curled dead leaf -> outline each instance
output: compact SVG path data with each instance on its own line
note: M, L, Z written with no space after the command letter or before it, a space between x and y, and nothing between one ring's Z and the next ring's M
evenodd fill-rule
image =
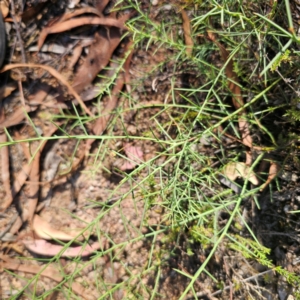
M281 169L281 166L276 162L272 161L270 164L269 173L267 180L262 186L260 189L260 191L263 191L268 184L277 176Z
M231 162L227 164L223 170L223 174L229 179L233 181L234 181L238 178L241 177L244 179L248 179L252 184L256 185L260 184L258 179L253 171L251 171L251 168L244 163L242 162Z
M38 215L36 214L33 219L33 229L37 235L41 238L48 240L54 239L64 241L69 241L73 239L80 234L81 230L74 230L70 231L67 233L61 230L58 230L53 228L43 219Z

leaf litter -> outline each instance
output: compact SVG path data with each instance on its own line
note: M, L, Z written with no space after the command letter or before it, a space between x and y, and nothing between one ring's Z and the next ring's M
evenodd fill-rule
M103 246L104 242L95 242L90 245L64 247L53 242L57 240L64 240L76 242L75 238L79 230L66 232L54 228L37 214L40 189L40 174L42 154L47 144L46 140L28 143L29 150L22 144L26 161L10 186L9 151L9 146L1 146L1 159L2 181L4 185L5 201L1 203L2 212L8 210L15 198L25 189L27 202L22 208L21 215L17 217L11 227L11 234L17 234L27 221L31 229L39 238L21 238L25 247L34 253L41 255L54 256L63 251L62 257L88 256ZM84 7L63 15L41 31L37 45L39 50L45 42L48 35L69 31L80 26L93 25L100 25L93 38L93 42L84 46L89 46L89 53L80 64L72 83L52 67L48 65L35 63L16 63L5 65L1 72L7 72L13 69L25 68L30 71L39 68L45 70L56 79L58 83L63 85L74 98L73 103L79 104L87 115L94 116L79 95L86 86L90 85L101 70L107 66L115 50L121 42L122 31L126 30L125 21L130 18L130 14L125 14L117 20L115 13L111 13L108 17L102 14L104 0L98 7ZM31 95L32 101L24 101L11 113L5 115L1 120L0 129L2 130L1 137L1 143L8 143L6 129L21 124L25 121L34 122L28 119L28 114L32 113L42 107L53 88L51 83L46 89L38 90L36 94ZM110 100L101 117L96 119L95 125L91 127L95 133L100 134L105 130L112 111L116 108L119 95L125 82L125 76L122 71L118 78ZM48 122L43 125L43 138L51 137L56 131L60 131L59 123L53 124ZM11 260L1 264L1 267L13 270L33 271L33 267L27 268L19 267ZM14 97L15 86L11 89L9 83L2 94L4 99L10 96ZM77 162L73 162L70 171L76 169L88 152L82 150ZM80 51L74 52L73 61L70 65L71 70L80 59L82 45ZM94 140L90 139L86 144L86 150L89 151ZM37 15L34 10L26 15L28 19ZM84 295L76 286L73 290L79 295ZM54 274L51 278L57 281L62 281ZM26 139L26 136L19 136L18 140ZM127 62L125 73L130 69ZM97 17L86 16L86 14L93 14ZM46 242L50 239L52 243ZM126 77L129 81L128 73ZM84 15L82 18L77 16Z
M20 211L15 213L14 222L7 233L15 238L11 244L5 244L4 251L14 251L21 242L30 253L21 250L25 256L55 256L59 254L63 258L92 256L96 251L103 251L107 246L107 239L94 230L85 232L79 239L83 221L76 222L76 229L71 229L61 221L70 219L70 214L65 218L53 208L66 209L75 204L78 208L78 219L82 218L87 223L96 218L97 214L91 210L87 209L90 216L81 212L86 205L85 197L99 193L99 187L107 189L116 187L103 177L88 181L82 174L78 181L82 186L82 194L63 202L64 193L58 191L59 196L53 198L53 206L41 202L41 186L49 185L55 182L61 182L71 189L72 183L80 166L87 163L89 154L93 153L93 145L100 135L107 130L110 121L118 106L125 105L126 99L120 96L125 85L128 92L132 92L131 79L133 70L129 68L134 56L130 38L122 43L122 36L127 29L125 22L134 15L127 12L117 18L114 12L102 14L109 1L95 1L95 7L76 8L71 12L64 13L50 22L41 30L36 47L40 50L51 43L54 35L79 31L98 25L93 31L90 44L79 45L77 49L72 46L73 52L66 64L68 69L66 74L75 73L66 79L55 67L39 62L38 53L30 57L28 63L14 62L3 67L2 72L7 72L16 68L24 70L27 79L34 80L34 68L43 69L56 79L52 81L48 75L43 75L47 83L46 87L39 81L34 84L41 87L34 93L25 85L24 103L11 110L1 111L0 127L2 143L10 143L10 138L7 129L24 128L29 124L38 132L37 128L39 123L35 113L46 107L53 115L73 109L79 104L84 114L93 118L93 122L86 123L86 129L94 135L78 144L78 149L69 154L59 136L66 135L66 126L58 122L54 125L51 118L42 120L42 135L35 134L28 147L21 141L30 136L14 134L15 140L22 145L24 152L21 169L17 173L11 174L9 151L9 146L1 146L1 161L2 181L5 196L1 208L4 212L19 200ZM112 243L124 243L130 238L134 238L139 229L143 233L138 216L144 208L141 203L132 203L128 199L120 204L121 210L117 212L113 210L100 221L102 229L108 223L110 232L115 239ZM223 174L232 181L242 178L257 186L261 182L251 168L251 165L259 150L253 143L250 133L250 125L246 118L246 113L243 108L238 116L238 126L241 136L241 140L235 138L247 148L245 162L229 162L224 168ZM89 86L93 92L87 101L95 98L95 79L109 64L121 43L123 48L120 57L125 60L122 70L117 74L111 91L101 109L89 105L82 96ZM244 106L237 75L233 68L232 58L224 45L219 42L216 35L209 31L207 36L219 49L228 81L228 87L231 92L233 106L237 110ZM16 259L1 254L1 268L28 273L40 274L57 282L67 285L59 272L55 263L43 267L21 263ZM132 141L128 138L121 146L127 158L119 168L122 171L131 171L151 157L157 149L149 147L145 152L144 144ZM49 137L57 138L59 147L63 149L57 158L59 162L47 181L42 180L42 169L45 152L51 148L52 141ZM162 99L159 93L162 86L153 88L157 98L140 102L128 119L143 119L144 108L154 108L167 99ZM194 46L188 14L182 8L181 13L183 34L186 46L186 55L191 57ZM281 168L275 161L271 160L267 181L261 187L261 191L276 177ZM120 221L127 222L120 211L127 212L130 207L135 207L135 212L129 222L133 229L128 231L121 228ZM74 293L83 299L87 298L87 288L77 282L72 282L70 286ZM11 88L7 87L1 95L5 96L0 100L14 99L16 88L21 93L22 84ZM129 254L145 251L143 244L138 241L124 247ZM34 7L22 13L25 19L33 19L42 8ZM111 263L106 269L117 274L111 282L116 283L118 278L126 278L126 274L121 274ZM147 254L134 258L130 263L137 266L145 264ZM154 213L150 219L155 225L160 217ZM70 163L64 168L65 174L59 174L63 162ZM92 288L91 299L95 299L100 296ZM121 145L110 146L119 152ZM44 217L47 213L54 217L48 220ZM88 47L88 54L83 53L84 47ZM65 246L59 241L70 241ZM82 238L87 239L87 243L82 243ZM101 192L104 198L109 194ZM64 92L64 88L69 92L67 96ZM56 214L62 219L57 221ZM134 128L136 133L141 128ZM151 90L151 79L148 90ZM29 231L23 230L26 225ZM166 77L174 77L175 73ZM63 49L69 48L63 44ZM203 146L209 146L210 141ZM227 134L230 140L233 137ZM60 49L59 56L63 53ZM174 290L179 287L175 285Z

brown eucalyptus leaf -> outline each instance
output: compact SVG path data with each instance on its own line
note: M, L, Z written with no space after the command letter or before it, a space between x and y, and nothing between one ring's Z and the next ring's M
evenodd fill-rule
M64 247L65 246L50 243L44 240L39 239L37 240L27 241L23 241L23 243L27 249L37 254L51 256L55 256L59 254L61 258L62 257L72 257L81 256L81 257L90 255L96 250L100 249L101 247L100 243L96 242L90 245L88 244L81 246L70 247L63 251Z
M74 230L70 231L67 233L62 230L55 229L47 222L38 215L36 214L33 219L32 226L34 231L39 237L43 239L48 240L54 239L64 241L69 241L73 239L79 235L81 231L82 230Z
M260 189L260 191L263 191L266 187L278 174L281 170L281 166L276 162L272 161L270 164L268 177L266 182L264 183Z

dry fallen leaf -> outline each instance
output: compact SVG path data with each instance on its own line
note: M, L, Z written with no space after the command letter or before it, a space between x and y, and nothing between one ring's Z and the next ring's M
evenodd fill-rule
M41 10L47 5L46 1L38 1L41 3L37 3L36 5L28 6L27 7L23 13L22 13L20 17L21 17L21 21L25 23L25 24L30 21L31 21L38 16L37 15L41 12ZM35 1L35 2L39 2L37 1Z
M53 68L49 66L40 64L33 64L27 63L29 64L18 63L20 64L12 64L6 65L2 70L1 68L0 73L16 68L23 68L21 67L30 68L39 68L43 69L47 71L61 83L67 87L70 94L72 94L81 106L82 108L88 115L93 116L93 115L83 102L80 97L75 90L61 74Z
M4 146L0 147L0 154L1 164L0 162L1 170L1 179L3 188L5 192L5 198L0 202L2 202L1 209L5 209L7 208L7 204L11 204L13 200L13 197L10 185L10 178L9 157L9 151L8 146ZM4 145L7 141L7 137L5 133L1 133L3 134L0 134L0 144ZM3 203L6 207L2 207Z
M72 85L75 90L79 93L93 81L103 68L105 68L109 62L111 58L113 53L119 44L121 40L122 34L118 28L112 27L106 28L108 29L101 28L95 33L94 38L95 42L90 46L88 55L84 61L79 67L76 74ZM120 21L124 22L128 19L130 15L124 15Z
M70 247L66 249L66 250L62 252L65 246L50 243L44 240L38 239L40 240L32 240L22 241L26 248L31 251L37 254L50 256L54 256L58 254L62 257L74 257L81 256L81 257L90 255L95 251L101 248L100 242L96 242L90 245L88 244L81 246Z
M34 203L37 203L38 191L39 171L35 171L39 169L39 158L42 150L46 143L43 143L38 152L35 156L32 162L25 165L22 168L17 174L13 183L11 190L12 197L8 197L5 202L3 201L1 208L6 210L10 206L15 196L20 190L24 184L28 176L35 182L38 184L32 184L32 189L29 194L33 197L29 203L29 207L33 208L31 216L33 216L35 210ZM25 108L21 107L13 113L9 118L4 120L4 122L0 122L0 130L6 127L12 126L18 124L26 117L25 111L24 113ZM36 100L41 101L46 97L46 91L40 90L37 94ZM47 134L51 136L58 128L52 125ZM30 110L30 106L26 106Z
M231 162L227 164L223 170L223 174L229 179L233 181L234 181L238 178L241 177L244 179L248 179L252 184L257 185L259 184L259 181L254 172L252 171L251 170L249 166L242 162Z
M94 125L92 130L95 135L101 135L106 128L106 127L111 116L112 111L117 107L119 94L121 91L124 85L124 74L120 73L116 81L110 97L110 99L105 107L101 113L101 115L96 121ZM89 144L94 141L91 140L93 139L89 139L87 143Z
M181 13L183 21L183 29L185 41L186 47L186 53L189 57L190 56L192 55L193 47L194 44L192 38L191 31L191 27L189 18L185 10L183 9L182 8Z
M0 132L3 128L7 128L18 124L24 120L28 115L27 113L34 111L37 109L39 104L41 104L47 95L50 89L49 85L48 87L44 87L39 90L38 92L33 95L34 99L34 105L29 105L21 106L15 110L14 111L11 115L0 120Z
M9 1L5 0L4 1L0 1L0 14L2 11L2 15L4 19L5 18L8 16L9 12Z
M124 145L124 149L125 153L128 158L128 159L120 168L120 170L124 171L127 170L131 170L133 169L142 162L143 162L143 153L144 155L142 148L138 146L133 146L129 144Z
M41 142L41 143L37 149L38 150L32 158L32 164L29 175L28 190L27 196L28 202L28 211L29 215L28 217L29 222L32 222L33 220L37 205L39 198L39 190L40 168L40 159L44 148L46 144L47 140ZM44 134L45 137L51 137L55 132L58 128L53 124L51 122L47 130ZM25 219L24 222L26 221Z
M58 19L56 23L63 22L72 18L76 17L80 15L87 14L94 14L98 16L99 17L103 17L103 15L101 11L99 11L99 9L93 7L87 6L86 7L80 8L75 10L71 12L68 12L63 15Z
M281 166L276 162L272 161L270 164L269 173L267 180L262 186L260 189L260 191L263 191L268 184L277 176L281 169Z
M11 95L11 94L15 89L16 91L17 85L15 82L9 82L11 83L6 83L6 84L0 87L0 102L3 98L4 99L10 95Z
M62 230L59 230L52 228L50 224L43 219L38 215L36 214L33 219L32 226L33 229L38 236L43 239L49 240L54 239L64 241L69 241L73 239L80 234L81 230L74 230L70 231L67 233Z
M111 115L110 115L113 110L117 107L119 98L119 95L123 88L125 80L124 72L120 72L115 82L115 84L111 93L110 98L110 99L105 107L102 112L100 118L99 116L95 123L92 130L95 135L101 135L106 128L107 125ZM89 139L86 141L85 148L85 153L89 153L91 147L95 139ZM131 59L131 55L129 55L126 60L125 65L125 70L128 70ZM124 53L130 49L131 49L132 43L133 42L130 42L125 46Z
M115 27L122 29L126 29L126 27L123 21L124 20L119 20L111 18L95 17L79 17L81 18L72 19L62 22L56 23L52 26L50 27L46 27L41 31L38 42L38 49L40 49L44 43L44 42L46 38L49 34L58 33L70 30L77 27L85 25L103 25Z

